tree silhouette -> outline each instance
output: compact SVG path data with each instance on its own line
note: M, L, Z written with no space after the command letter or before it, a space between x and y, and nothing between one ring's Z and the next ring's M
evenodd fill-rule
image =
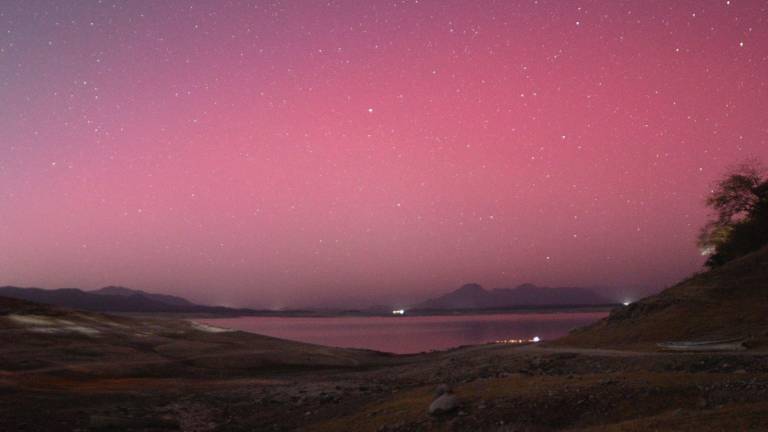
M714 210L714 217L702 228L699 238L699 245L703 254L709 255L706 265L710 267L716 267L745 254L753 251L768 243L768 178L758 162L753 161L739 165L724 176L715 186L706 200L706 204Z

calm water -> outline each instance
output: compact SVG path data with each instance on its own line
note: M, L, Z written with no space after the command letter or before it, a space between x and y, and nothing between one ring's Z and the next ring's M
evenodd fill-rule
M411 353L452 348L463 345L480 344L503 339L528 339L538 335L542 340L550 340L567 334L569 330L588 324L606 316L608 312L570 312L566 313L527 313L483 315L376 317L246 317L197 320L212 325L257 333L287 339L330 346L362 348L398 353Z

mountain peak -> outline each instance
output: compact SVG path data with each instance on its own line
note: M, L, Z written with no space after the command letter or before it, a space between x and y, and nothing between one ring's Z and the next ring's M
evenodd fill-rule
M445 295L422 302L413 307L423 309L475 309L550 306L578 306L608 304L611 302L589 289L576 287L545 288L529 283L522 284L514 288L499 288L488 291L478 284L474 283L469 283Z
M87 291L71 288L47 290L38 288L28 288L4 287L0 288L0 296L4 296L18 299L79 309L98 311L131 312L160 312L183 311L197 311L202 307L183 298L170 295L150 293L145 291L116 286L109 286L97 290Z
M480 285L476 283L469 283L465 284L453 292L456 293L469 294L473 294L486 293L487 291Z
M112 295L127 296L145 293L142 291L128 288L119 286L107 286L90 292L97 294Z

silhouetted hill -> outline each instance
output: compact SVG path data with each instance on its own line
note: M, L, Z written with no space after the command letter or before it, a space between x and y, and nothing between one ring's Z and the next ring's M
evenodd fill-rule
M656 295L645 298L626 307L617 308L606 318L590 326L576 330L556 343L573 346L629 348L655 348L656 343L668 341L691 340L712 340L736 338L744 338L751 341L754 346L765 345L768 341L768 246L758 251L730 262L716 269L696 275Z
M484 289L480 285L472 283L465 285L458 289L440 297L428 300L413 306L414 309L481 309L544 306L579 306L612 304L612 302L589 289L577 287L560 287L556 288L540 287L530 284L524 284L514 288L504 288L489 290Z
M164 304L187 307L192 306L199 306L181 297L162 294L149 293L144 291L115 286L109 286L94 291L90 291L90 293L102 295L111 295L127 297L131 297L137 295L145 297L159 302Z
M187 313L240 314L251 314L260 312L249 309L236 309L219 306L208 306L195 304L181 297L151 293L120 287L107 287L93 291L86 291L74 288L53 289L25 288L6 286L0 288L0 296L89 311L110 312L158 313L163 312Z

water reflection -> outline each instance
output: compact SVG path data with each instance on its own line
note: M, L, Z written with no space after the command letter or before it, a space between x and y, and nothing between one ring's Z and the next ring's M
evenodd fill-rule
M331 346L361 348L398 353L411 353L452 348L463 345L480 344L503 339L527 339L538 336L547 341L565 335L569 330L594 322L608 314L604 312L565 313L529 313L482 315L379 317L248 317L197 320L208 324L242 330L287 339Z

